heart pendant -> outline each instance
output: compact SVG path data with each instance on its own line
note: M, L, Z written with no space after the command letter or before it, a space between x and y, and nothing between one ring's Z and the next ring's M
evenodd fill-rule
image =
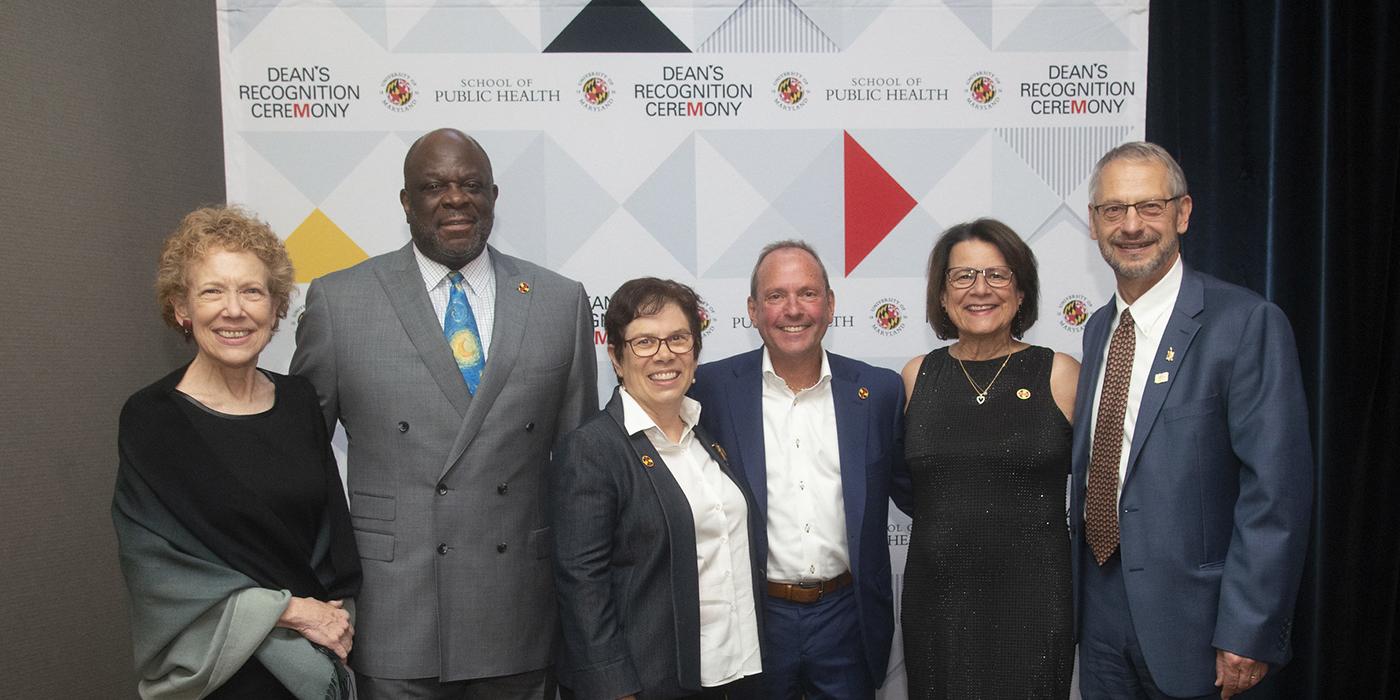
M976 398L976 402L980 405L984 404L986 399L986 395L977 395Z

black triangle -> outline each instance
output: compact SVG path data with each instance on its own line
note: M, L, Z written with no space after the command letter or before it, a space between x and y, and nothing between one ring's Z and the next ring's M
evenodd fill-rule
M691 53L690 49L678 38L639 0L592 0L543 51L547 53Z

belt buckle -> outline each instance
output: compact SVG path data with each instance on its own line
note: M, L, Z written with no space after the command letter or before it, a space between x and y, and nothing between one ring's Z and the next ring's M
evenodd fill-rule
M814 590L817 592L817 596L813 603L819 602L823 598L825 591L825 581L814 581L805 583L801 582L795 584L799 589L808 590Z

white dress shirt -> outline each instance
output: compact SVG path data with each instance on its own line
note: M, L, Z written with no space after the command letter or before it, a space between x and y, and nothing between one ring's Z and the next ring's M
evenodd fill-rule
M1183 265L1179 256L1165 276L1129 306L1115 293L1115 315L1108 342L1111 342L1112 331L1117 329L1125 308L1131 311L1135 326L1135 346L1124 417L1123 440L1118 463L1118 492L1121 497L1128 460L1141 402L1155 358L1159 350L1166 326L1176 302L1183 276ZM1093 433L1096 429L1104 374L1107 363L1108 346L1106 342L1103 351L1104 362L1099 369L1096 381L1091 420L1090 446L1093 444Z
M494 311L496 295L496 280L488 249L483 249L481 254L461 268L464 290L476 321L483 354L483 364L487 360L494 324ZM426 289L440 327L444 325L444 320L450 297L450 282L448 276L452 269L427 257L414 244L413 251Z
M833 579L850 569L836 421L831 385L831 372L826 352L822 354L821 376L813 386L794 392L774 370L766 347L762 359L763 378L762 407L766 466L768 562L767 578L773 581L793 583Z
M684 427L679 442L672 442L633 397L624 389L620 391L625 427L629 435L642 431L656 449L684 493L693 515L696 545L700 622L700 674L702 687L714 687L761 672L756 606L753 592L747 504L740 489L723 472L692 432L699 419L701 404L687 396L682 399L681 416Z

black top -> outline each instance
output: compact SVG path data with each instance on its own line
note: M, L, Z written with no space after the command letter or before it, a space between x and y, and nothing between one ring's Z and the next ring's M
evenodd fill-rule
M1066 519L1066 480L1071 464L1072 428L1052 398L1049 382L1054 353L1048 348L1032 347L1005 357L959 363L943 348L930 353L923 362L906 413L906 459L913 483L915 505L901 610L910 698L1068 698L1073 657L1068 533ZM978 386L985 388L1006 362L981 405L962 367Z
M185 366L133 395L123 410L120 434L121 468L146 483L172 515L219 558L219 563L247 575L262 587L325 601L354 597L360 588L361 571L345 497L314 388L304 377L265 373L275 384L274 407L260 414L236 416L214 412L175 389L189 366ZM271 698L292 697L254 656L209 698Z
M288 401L277 400L272 408L258 414L235 415L218 412L181 393L183 400L179 404L197 433L226 464L233 476L264 502L307 551L312 551L325 507L328 475L324 469L307 467L321 464L324 446L317 443L317 433L306 422L304 413L291 409ZM233 527L233 522L215 523Z

